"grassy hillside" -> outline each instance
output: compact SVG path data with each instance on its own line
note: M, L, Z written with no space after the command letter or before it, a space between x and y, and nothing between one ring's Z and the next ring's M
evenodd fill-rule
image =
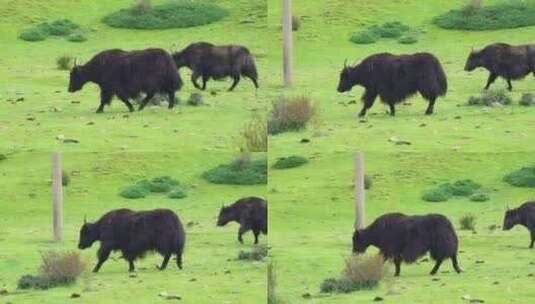
M488 229L492 225L501 225L506 204L514 206L533 198L533 190L512 187L502 181L503 175L533 162L533 133L535 109L522 107L517 104L522 93L535 92L535 83L532 75L513 83L513 105L493 108L464 106L469 96L478 95L489 75L484 69L468 73L462 70L471 48L480 48L492 42L505 42L513 44L535 43L532 27L508 30L473 32L442 30L432 24L433 17L462 5L467 1L416 1L410 0L380 1L314 1L294 0L293 14L301 19L301 27L294 35L295 69L295 86L283 93L290 95L307 95L320 104L320 124L313 124L305 131L280 134L270 137L269 157L271 165L280 157L298 155L310 158L310 163L298 168L285 170L271 170L269 187L272 258L277 267L278 293L288 303L371 303L377 295L389 303L464 303L463 296L482 299L487 303L530 303L535 295L532 290L534 255L527 249L530 234L521 227L508 232ZM385 212L403 212L408 214L443 213L451 219L460 237L460 264L466 271L459 275L453 273L450 261L444 263L436 280L428 275L433 265L430 261L421 261L415 265L403 265L400 278L393 278L393 267L379 288L345 295L321 295L318 288L324 279L338 276L344 265L344 259L351 254L351 241L354 219L352 153L355 149L365 151L365 169L373 178L373 187L366 194L366 220L368 224ZM419 96L414 96L404 105L398 105L395 118L386 114L386 107L377 100L365 121L359 121L357 115L361 108L360 97L364 90L356 86L349 94L338 94L336 89L343 62L356 63L371 54L386 51L397 54L427 51L437 55L446 71L449 85L448 95L438 100L434 116L423 116L427 103ZM440 183L467 178L477 181L490 189L490 201L478 203L463 199L453 199L443 203L431 203L421 200L422 192ZM417 44L403 45L394 40L381 39L376 44L358 45L348 41L352 33L388 21L398 21L420 31ZM280 1L269 1L269 30L280 28ZM476 233L459 230L459 218L468 213L476 214ZM500 79L494 83L493 88L506 88L506 82ZM392 138L408 141L411 145L395 145ZM499 2L490 0L482 3L489 4ZM302 139L309 139L310 143L302 143Z
M154 303L165 300L158 296L161 292L182 295L181 303L251 303L265 300L266 280L266 264L262 262L237 261L239 252L252 250L253 234L244 235L245 244L241 245L236 241L238 225L232 223L222 228L215 226L221 203L230 203L239 198L253 195L265 197L265 186L230 186L209 184L200 178L201 172L232 159L232 153L206 153L201 157L185 157L178 153L64 153L63 167L71 175L71 182L64 190L64 241L60 244L52 242L52 210L50 185L51 165L49 153L14 153L0 163L0 191L3 195L0 223L0 288L6 288L10 294L0 296L0 303L66 303L73 301L84 303ZM163 260L158 254L152 255L136 263L137 277L129 277L128 264L120 257L120 253L113 253L98 274L79 280L73 287L61 287L43 291L18 291L15 284L22 274L36 274L40 261L40 254L48 250L77 250L79 230L85 215L89 221L96 221L101 215L109 210L123 207L139 210L158 208L169 208L177 213L185 227L187 237L183 271L178 270L173 259L166 271L158 272L155 267ZM169 199L162 195L152 195L144 199L128 200L121 198L118 194L121 189L139 180L164 175L173 176L190 189L188 197L180 200ZM98 242L82 253L90 269L95 265ZM82 294L80 299L68 299L72 293ZM260 240L263 245L268 242L264 235Z
M0 89L0 141L3 150L22 151L47 151L51 149L61 149L67 151L145 151L164 150L197 151L201 150L216 151L235 149L235 140L246 122L257 112L263 115L265 111L266 97L274 67L269 65L268 46L265 35L267 7L265 1L215 1L232 12L230 16L217 23L186 29L154 30L130 30L110 28L101 22L102 17L116 10L132 5L132 0L95 1L58 1L26 0L22 1L0 0L0 27ZM256 94L251 82L244 79L234 93L225 92L232 82L228 80L220 82L210 81L204 99L208 106L198 107L185 106L185 102L192 92L198 92L191 83L189 70L183 69L180 73L186 85L177 94L183 104L172 111L164 107L151 107L142 112L129 113L123 103L116 98L102 116L94 113L99 103L99 89L93 84L89 84L80 92L73 94L66 92L70 73L56 69L56 58L66 53L83 62L88 60L99 51L110 48L137 49L152 47L160 47L170 51L181 49L190 43L201 40L222 44L232 43L245 45L256 55L261 88ZM21 31L38 23L67 18L79 24L87 33L88 42L73 43L61 38L51 37L41 42L27 42L16 38ZM80 144L66 145L55 139L59 134L78 139ZM241 23L247 19L255 23ZM211 90L216 92L215 97L210 94ZM167 1L152 1L156 4ZM20 98L25 98L20 102L14 102Z

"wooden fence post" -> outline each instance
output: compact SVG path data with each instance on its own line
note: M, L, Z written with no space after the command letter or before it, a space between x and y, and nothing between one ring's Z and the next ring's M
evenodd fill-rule
M61 154L58 152L52 152L52 182L53 204L53 223L54 241L63 241L63 190L62 177Z
M354 156L355 182L354 188L355 204L355 210L356 214L355 221L355 228L360 229L364 228L365 224L365 193L364 176L363 153L359 151L360 152L355 152Z
M293 83L293 51L292 30L292 0L283 0L283 65L284 87L291 87Z

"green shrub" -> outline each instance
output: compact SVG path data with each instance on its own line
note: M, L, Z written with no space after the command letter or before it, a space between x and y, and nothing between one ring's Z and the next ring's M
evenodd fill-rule
M150 192L155 193L167 193L171 191L172 187L172 186L166 183L156 182L151 182L150 185Z
M20 39L33 42L36 41L40 41L44 40L49 36L48 32L43 31L43 30L36 28L29 28L31 29L24 30L19 36Z
M308 163L308 159L304 157L300 156L289 156L291 157L286 157L280 158L277 160L273 166L273 168L278 169L284 169L298 167Z
M260 261L267 257L268 253L268 247L265 245L255 245L251 251L240 251L238 257L239 260L249 260Z
M466 6L460 9L450 11L434 18L433 22L438 26L447 29L474 30L492 30L510 28L514 28L535 25L535 4L516 1L512 1L509 3L502 3L483 7L475 5Z
M353 33L350 39L350 41L357 44L371 44L376 43L378 39L378 35L377 35L371 31L362 31Z
M85 264L82 260L79 252L75 251L62 252L48 251L42 255L42 263L37 276L29 275L25 275L20 278L17 284L19 289L46 289L59 286L64 286L73 284L85 269Z
M50 35L63 36L71 34L74 31L79 28L79 26L68 19L64 19L60 20L56 20L49 24L48 23L44 23L40 25L42 28L47 29L47 30Z
M466 180L459 180L454 183L450 188L451 193L456 196L469 196L474 193L474 191L482 187L481 186L481 185L469 179L464 179Z
M7 156L5 154L1 153L0 154L0 161L8 159L7 158Z
M383 278L386 272L385 270L384 259L381 255L377 255L370 257L363 255L356 255L345 260L346 265L339 279L334 278L330 278L323 281L320 287L321 292L326 293L347 293L360 290L375 288Z
M145 198L147 194L147 190L142 187L138 186L131 186L124 189L120 192L120 196L127 199L136 199Z
M470 214L465 214L467 215L463 215L460 219L459 222L462 230L470 230L474 231L475 229L476 222L476 218L474 215Z
M203 173L202 177L211 183L220 184L248 185L263 184L267 183L267 159L260 159L258 160L252 160L238 167L234 162L218 166Z
M488 194L484 193L475 193L470 196L470 200L476 202L482 202L490 200L490 196Z
M74 33L76 34L70 34L67 38L68 41L73 42L83 42L87 41L87 39L85 35L78 33Z
M159 176L161 177L156 177L151 180L151 182L156 183L162 183L167 184L171 186L176 186L180 185L180 182L177 180L169 176Z
M433 202L441 202L446 201L451 197L451 193L442 189L433 189L435 190L430 190L425 192L422 194L422 198L424 201Z
M187 197L187 193L184 189L180 188L178 188L169 193L168 198L175 199L181 199Z
M519 102L519 105L524 106L534 106L535 104L535 94L531 93L523 93L521 98Z
M269 114L268 121L268 133L273 135L291 131L298 131L304 129L310 120L311 120L318 110L318 105L313 104L309 97L303 96L293 98L281 97L272 103L272 108Z
M506 105L511 104L512 100L508 92L504 89L492 89L488 90L483 90L480 96L478 97L471 96L467 102L468 105L480 105L487 106Z
M220 20L229 15L229 11L214 3L181 0L172 3L154 6L146 10L140 10L136 7L120 10L104 17L103 22L112 27L120 28L143 29L155 29L184 28L197 26L212 23Z
M508 174L502 179L511 185L518 187L524 187L535 188L535 165L530 167L524 167Z
M411 35L402 35L398 40L399 43L402 44L414 44L418 42L417 38L415 36Z
M66 54L59 56L56 60L57 68L60 70L69 70L72 68L73 58L72 56Z
M370 32L374 33L377 37L388 38L399 38L405 32L409 30L409 27L399 22L395 21L396 22L388 22L381 25L374 25L368 28Z

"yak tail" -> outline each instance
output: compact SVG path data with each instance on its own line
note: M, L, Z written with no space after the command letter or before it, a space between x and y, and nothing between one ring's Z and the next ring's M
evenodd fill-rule
M446 95L448 87L446 75L442 66L438 60L436 60L435 67L435 72L437 88L437 94L438 96L442 96Z
M241 73L246 76L253 79L257 80L258 76L255 61L253 56L248 52L245 54L243 54L242 58L242 62Z

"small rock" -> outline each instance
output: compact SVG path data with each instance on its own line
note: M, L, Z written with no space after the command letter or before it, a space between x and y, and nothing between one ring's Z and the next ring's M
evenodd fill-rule
M79 298L82 296L80 294L76 293L72 293L70 297L73 298Z
M240 23L245 24L252 24L256 23L256 20L253 18L248 18L241 20Z
M428 125L426 123L422 123L418 126L422 127L426 127Z
M70 102L73 104L80 104L80 101L76 101L74 100Z
M64 140L63 138L63 143L78 143L80 142L76 139L72 138L65 138Z
M20 102L25 100L25 98L24 97L20 97L15 100L18 102Z
M481 260L476 260L475 263L478 264L482 264L486 262L482 260Z
M27 120L30 121L34 121L37 119L35 117L31 116L27 117Z
M455 146L450 149L455 152L459 152L461 149L461 147L457 146Z
M456 120L461 119L461 116L458 115L454 117L454 119L458 119Z
M384 298L377 296L372 300L375 302L384 301Z

